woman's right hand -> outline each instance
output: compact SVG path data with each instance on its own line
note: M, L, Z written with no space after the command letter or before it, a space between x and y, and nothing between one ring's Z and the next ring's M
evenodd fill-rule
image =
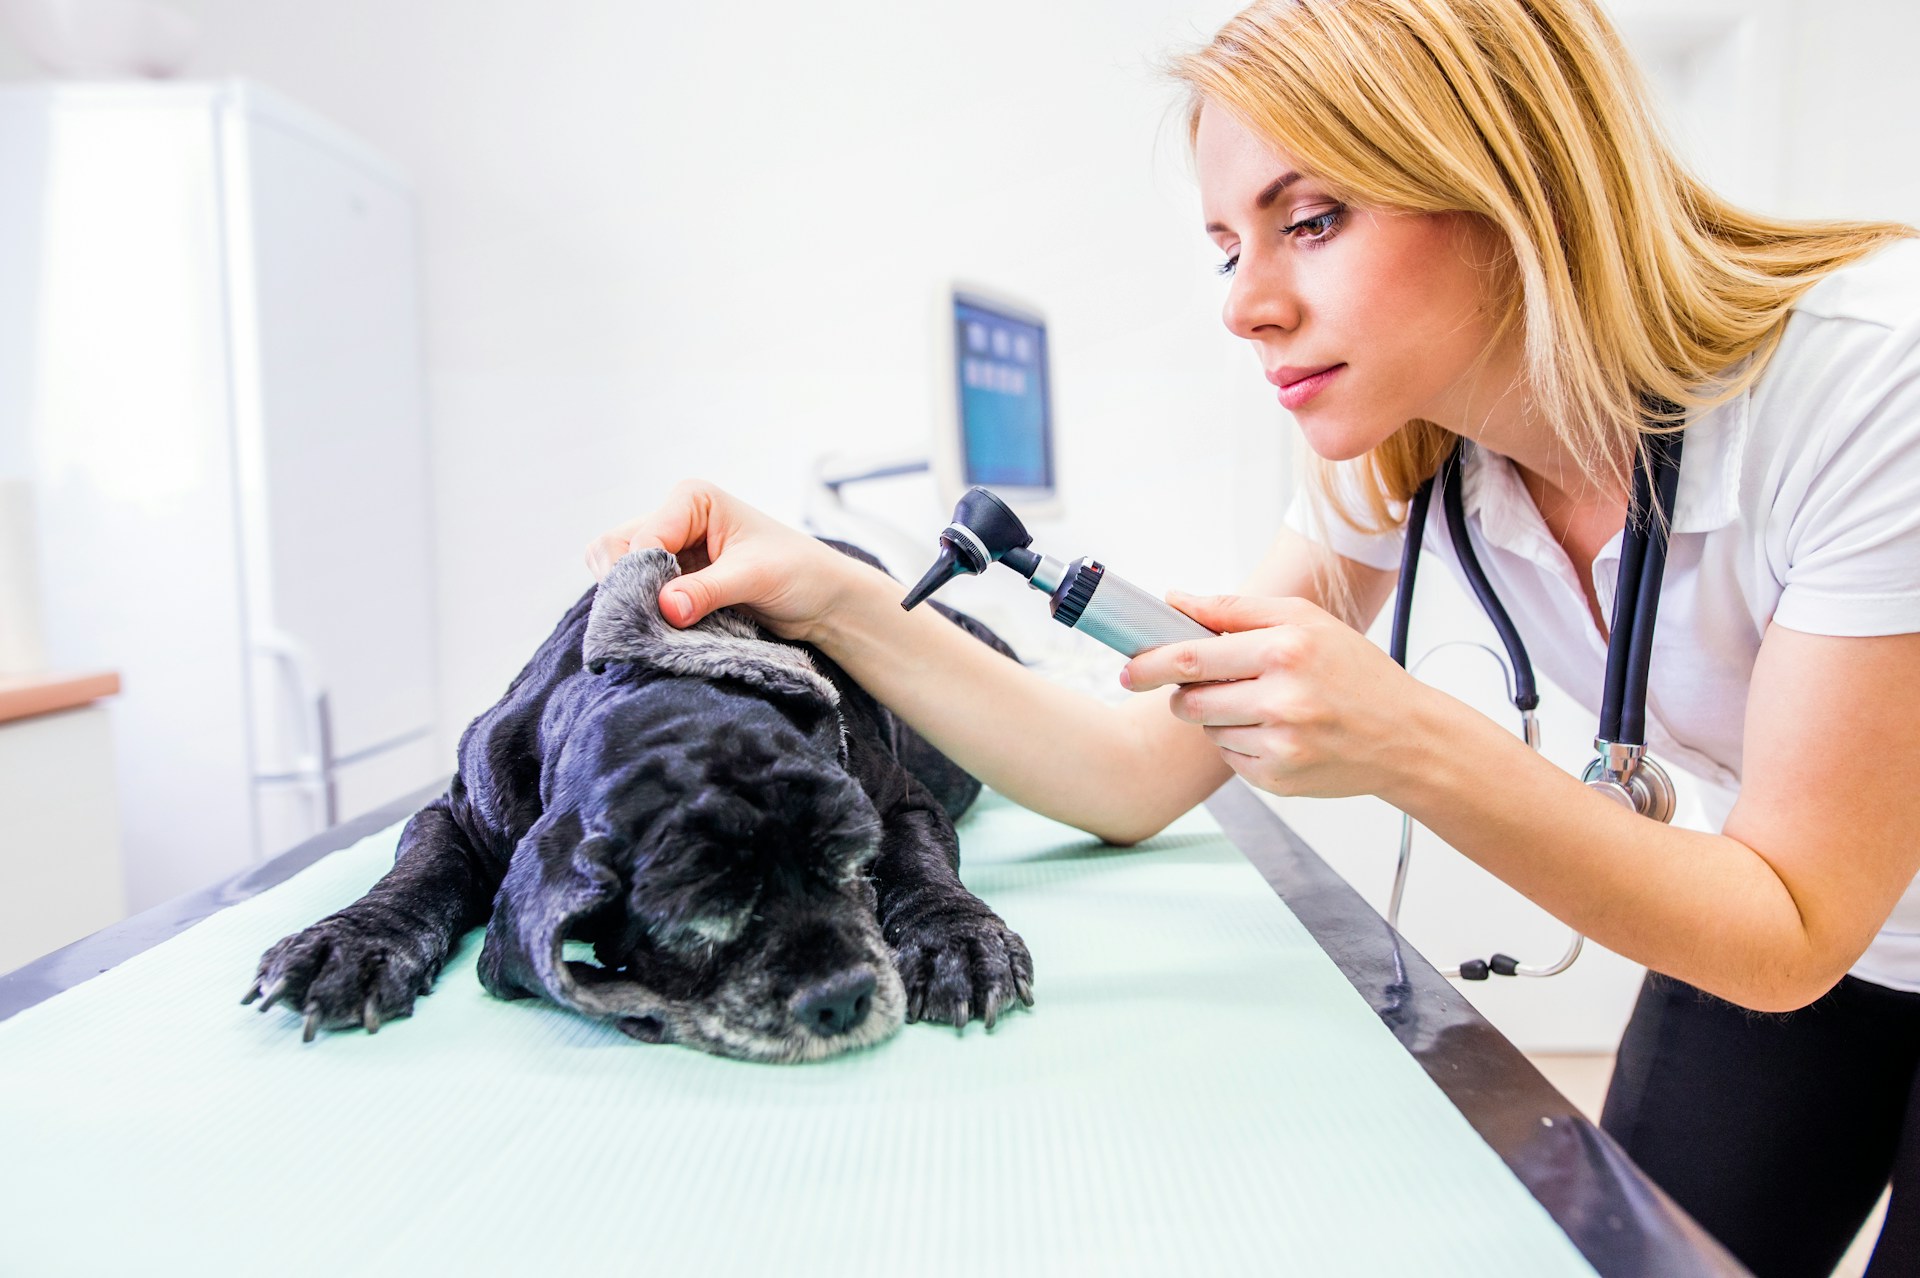
M676 555L684 573L664 586L659 599L664 617L683 628L723 606L739 605L772 632L788 639L808 640L819 620L833 608L852 570L863 566L812 537L778 521L710 483L691 479L677 483L662 506L597 538L586 550L586 562L597 580L603 579L617 560L635 548L661 547Z

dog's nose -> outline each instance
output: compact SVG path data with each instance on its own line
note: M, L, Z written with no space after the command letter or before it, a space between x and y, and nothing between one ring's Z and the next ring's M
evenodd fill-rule
M795 997L793 1005L796 1019L809 1030L824 1037L843 1034L857 1027L868 1016L877 979L870 971L849 971L801 992Z

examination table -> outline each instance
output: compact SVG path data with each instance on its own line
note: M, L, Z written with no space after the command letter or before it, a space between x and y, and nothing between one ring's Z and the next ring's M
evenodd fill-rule
M438 786L339 828L217 888L154 909L0 979L0 1274L401 1274L1069 1274L1526 1275L1733 1275L1745 1272L1652 1185L1247 788L1236 781L1150 842L1112 848L988 793L961 824L964 880L1024 936L1036 960L1035 1009L1004 1013L994 1031L913 1024L875 1048L806 1066L751 1064L638 1042L548 1004L490 999L473 972L481 933L471 934L411 1018L302 1044L296 1010L239 1005L262 949L357 897L389 866L402 823Z

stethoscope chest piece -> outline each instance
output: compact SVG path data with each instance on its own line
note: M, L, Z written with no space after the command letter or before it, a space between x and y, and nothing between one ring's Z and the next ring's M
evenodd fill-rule
M1671 823L1676 805L1676 792L1670 776L1661 765L1638 746L1608 742L1602 739L1594 742L1598 755L1586 768L1583 779L1588 787L1607 796L1629 810L1663 823Z

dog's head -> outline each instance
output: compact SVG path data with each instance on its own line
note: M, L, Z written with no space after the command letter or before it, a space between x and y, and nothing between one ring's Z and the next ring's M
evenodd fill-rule
M487 988L504 997L538 996L602 1019L647 1042L675 1042L724 1055L767 1060L812 1060L879 1041L903 1023L905 994L879 929L870 872L881 832L872 804L845 768L845 748L834 690L798 649L762 638L745 619L726 617L720 629L675 631L657 617L658 586L677 570L672 556L654 550L626 557L602 585L587 630L586 663L609 690L568 733L546 813L516 848L489 925L480 969ZM567 940L591 942L597 964L562 957Z

